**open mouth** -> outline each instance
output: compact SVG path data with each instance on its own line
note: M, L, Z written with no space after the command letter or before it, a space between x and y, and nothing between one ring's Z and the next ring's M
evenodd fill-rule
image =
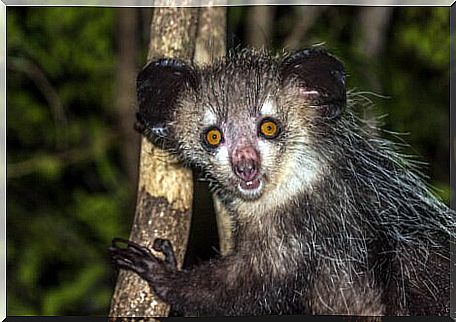
M237 189L240 193L242 198L247 199L257 199L262 191L264 178L261 172L261 158L259 153L253 145L244 143L234 147L231 153L230 159L233 172L237 182Z
M244 190L253 190L257 189L260 185L261 181L260 178L257 178L251 181L241 181L239 185Z
M238 187L239 190L244 197L244 198L249 199L254 199L260 196L264 184L261 176L249 181L243 181L239 182Z

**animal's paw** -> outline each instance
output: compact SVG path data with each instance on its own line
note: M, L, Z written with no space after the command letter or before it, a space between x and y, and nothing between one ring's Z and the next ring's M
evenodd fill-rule
M155 257L149 249L128 240L120 238L114 238L112 241L112 245L109 249L113 260L117 267L120 268L130 270L135 272L141 277L152 285L154 288L166 285L173 272L177 270L176 260L169 240L157 239L154 242L153 249L162 253L166 256L164 260ZM124 247L121 246L123 243Z
M177 263L175 257L175 256L171 243L168 239L164 239L158 238L154 240L153 248L155 251L163 253L165 256L164 264L170 269L178 270L177 269Z

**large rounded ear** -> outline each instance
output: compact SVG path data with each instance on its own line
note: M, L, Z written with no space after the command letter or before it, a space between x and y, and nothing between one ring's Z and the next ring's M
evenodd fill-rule
M165 146L171 143L169 125L174 119L178 101L180 96L185 90L190 89L196 90L198 86L198 81L197 74L194 68L181 61L174 59L159 59L148 64L140 71L137 77L137 97L139 106L139 110L136 115L137 119L135 126L136 130L142 133L154 143Z
M320 111L321 115L328 118L335 118L342 112L346 104L345 72L343 64L337 59L323 50L319 49L306 49L291 54L283 59L280 66L281 79L284 85L291 81L297 81L299 96Z

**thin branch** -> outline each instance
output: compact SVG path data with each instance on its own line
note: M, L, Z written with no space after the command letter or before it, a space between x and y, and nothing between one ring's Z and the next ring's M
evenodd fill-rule
M97 141L97 143L91 146L82 148L80 147L65 151L53 154L42 154L26 160L7 165L7 179L19 178L23 176L31 174L39 170L42 164L51 160L57 160L61 168L84 161L97 159L100 153L104 153L114 146L118 139L117 136L113 135L105 139Z
M8 68L11 70L23 73L33 81L36 86L40 91L50 107L57 133L63 133L67 127L68 123L64 106L57 92L41 68L31 60L20 57L8 57ZM56 135L56 144L57 148L63 148L67 146L67 135Z

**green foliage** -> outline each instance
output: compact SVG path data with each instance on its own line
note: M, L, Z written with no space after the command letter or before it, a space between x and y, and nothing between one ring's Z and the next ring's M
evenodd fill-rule
M127 179L125 171L119 165L119 147L115 139L120 134L111 120L115 65L114 38L114 13L112 9L87 8L8 8L7 16L8 40L8 94L7 98L8 192L7 208L8 250L8 315L106 314L113 288L113 270L106 250L112 237L127 234L131 217L134 187L125 183ZM60 100L63 119L49 102L49 92L43 91L36 69L41 70Z
M432 179L432 183L443 191L449 191L449 53L450 49L449 26L449 8L434 8L428 11L417 8L408 8L400 17L400 22L394 27L394 31L391 36L392 42L399 46L389 46L381 62L383 67L380 73L385 91L391 98L386 102L382 102L381 107L389 115L386 126L395 131L410 133L408 140L414 148L408 151L417 154L423 158L430 165L424 169ZM442 192L441 197L449 204L449 194Z
M122 150L118 122L113 106L116 63L115 10L108 8L17 8L7 7L7 150L8 174L7 223L8 315L71 315L106 314L114 285L114 273L106 250L113 236L126 236L130 228L133 211L135 186L129 181L121 160ZM331 7L319 16L309 30L302 47L322 42L346 63L349 87L364 91L371 91L390 97L382 98L365 94L377 104L379 115L389 114L383 119L388 130L411 133L403 138L414 147L404 152L421 155L430 166L423 169L444 201L449 203L448 166L449 72L449 8L395 8L386 32L383 52L376 57L367 57L358 47L363 38L358 22L359 7ZM279 7L276 12L273 38L269 41L278 52L282 50L283 42L299 18L297 8ZM232 45L243 42L248 6L229 9ZM140 52L147 52L144 45Z

